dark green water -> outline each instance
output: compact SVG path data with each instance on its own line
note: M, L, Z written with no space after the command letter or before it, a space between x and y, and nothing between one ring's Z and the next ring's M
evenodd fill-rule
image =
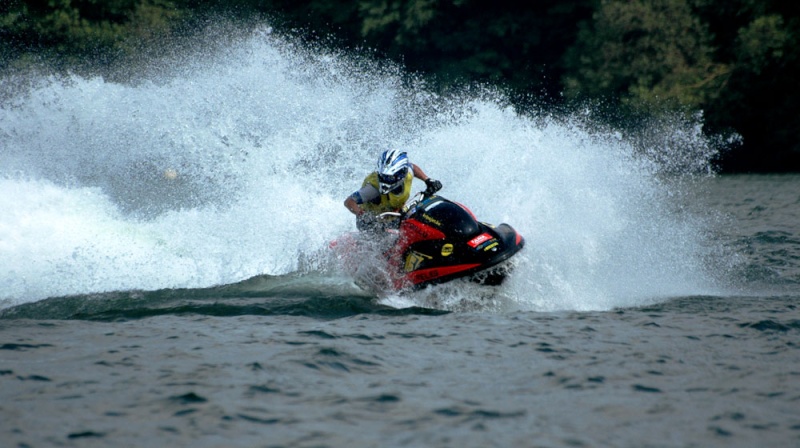
M477 296L470 312L423 307L432 294L421 296L419 306L398 308L359 290L345 279L320 273L258 278L222 287L90 294L48 299L3 309L0 313L0 430L7 446L624 446L629 447L792 446L800 443L800 302L797 219L800 177L736 177L712 179L702 189L710 205L730 218L716 235L738 258L728 294L674 297L648 305L597 311L528 311L481 306Z

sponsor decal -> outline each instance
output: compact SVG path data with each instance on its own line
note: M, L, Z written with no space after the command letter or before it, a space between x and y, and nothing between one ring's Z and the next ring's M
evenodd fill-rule
M453 244L447 243L442 247L441 254L443 257L449 256L452 254L454 249Z
M436 225L436 226L440 227L442 226L441 222L433 218L427 214L423 214L422 217L425 220L431 223Z
M406 272L411 272L419 268L420 264L426 260L432 259L433 257L413 251L406 257L404 268Z
M495 241L484 248L483 251L488 251L496 248L499 244L497 241Z
M475 248L482 243L483 243L493 238L489 233L484 233L469 241L468 244L470 247Z

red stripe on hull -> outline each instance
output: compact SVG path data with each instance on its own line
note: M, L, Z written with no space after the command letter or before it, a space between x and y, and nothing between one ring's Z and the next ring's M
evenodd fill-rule
M412 272L407 275L407 279L414 285L448 276L473 269L481 265L478 262L473 264L465 264L432 268L422 269Z

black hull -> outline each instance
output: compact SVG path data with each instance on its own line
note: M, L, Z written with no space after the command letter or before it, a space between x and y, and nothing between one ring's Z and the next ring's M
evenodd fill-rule
M494 251L478 252L470 249L464 240L456 247L454 257L440 258L424 264L414 271L427 270L435 270L443 274L417 283L412 282L412 289L417 290L433 285L443 283L461 278L467 278L471 281L485 285L494 286L501 285L507 276L513 269L514 265L506 262L523 249L525 241L510 225L503 223L496 227L491 227L481 222L478 234L487 233L491 234L498 243L498 249ZM428 243L421 243L416 245L415 249L433 252L438 250L450 240L444 242ZM408 276L412 279L413 272ZM477 265L473 267L464 267Z

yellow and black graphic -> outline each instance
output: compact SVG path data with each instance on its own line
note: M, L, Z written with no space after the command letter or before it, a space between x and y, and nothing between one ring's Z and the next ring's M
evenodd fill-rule
M437 226L437 227L441 227L442 225L442 223L434 218L427 214L423 214L422 217L424 220L429 222Z
M432 259L432 257L412 250L406 258L405 265L405 271L410 272L416 270L423 261Z
M453 252L454 249L453 244L447 243L442 247L441 251L441 255L445 257L450 256Z
M496 241L494 241L483 249L483 251L488 251L493 249L496 250L496 247L500 244Z

